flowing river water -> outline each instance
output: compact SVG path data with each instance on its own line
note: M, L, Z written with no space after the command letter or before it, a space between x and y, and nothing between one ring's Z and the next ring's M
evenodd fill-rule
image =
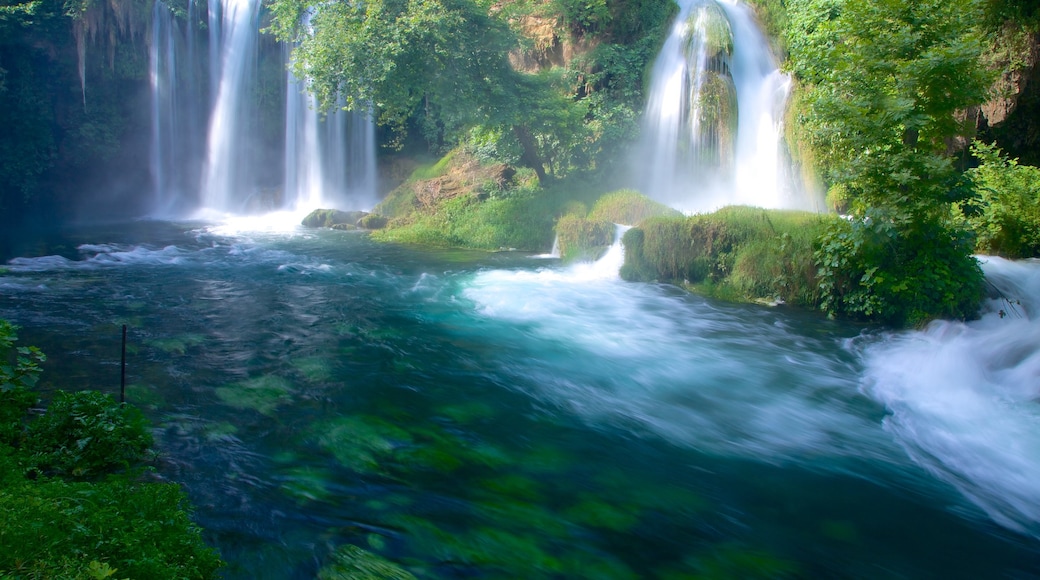
M129 325L128 400L142 407L157 425L158 476L185 485L207 538L228 561L227 578L312 578L336 549L349 543L391 559L422 578L715 578L782 577L1027 578L1040 576L1040 329L1034 309L1040 294L1040 264L985 259L994 296L979 322L934 324L924 331L895 333L827 320L816 312L713 302L664 285L626 283L616 278L620 247L599 263L571 266L525 254L426 250L373 243L364 233L267 228L262 224L139 222L25 237L7 246L0 275L0 316L22 326L22 343L39 345L50 357L41 387L119 391L119 325Z

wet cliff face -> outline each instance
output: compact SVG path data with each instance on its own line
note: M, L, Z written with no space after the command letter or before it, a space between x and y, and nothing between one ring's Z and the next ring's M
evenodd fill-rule
M1001 71L993 87L993 98L979 108L976 114L979 139L989 142L996 141L1010 156L1019 158L1023 164L1040 165L1040 35L1008 21L994 41L990 56L991 66Z

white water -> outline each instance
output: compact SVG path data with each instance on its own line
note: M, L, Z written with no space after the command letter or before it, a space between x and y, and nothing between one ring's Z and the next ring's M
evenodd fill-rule
M651 286L626 284L616 278L618 242L599 263L535 270L496 270L479 273L462 293L484 317L516 324L534 344L550 343L524 356L537 361L523 368L543 390L541 396L595 423L637 425L672 441L714 453L778 462L816 462L826 458L871 459L906 473L915 464L924 474L911 477L922 486L949 484L1001 526L1040 537L1040 261L1018 262L983 257L987 278L1000 295L989 300L979 321L937 322L922 331L864 335L841 346L790 330L780 316L772 326L738 308L730 309ZM828 353L843 349L856 363L843 363ZM596 361L576 375L574 361Z
M749 9L737 0L684 0L673 28L654 64L644 122L644 138L637 155L641 187L650 196L685 212L710 211L726 205L741 204L770 208L818 209L818 203L792 185L781 145L783 115L791 80L780 71L768 43ZM701 88L708 68L725 82L731 81L736 94L737 129L734 143L719 138L717 127L703 127L700 122ZM733 53L723 65L707 54L703 40L705 19L714 6L722 9L733 36ZM685 49L689 38L693 47L692 54ZM705 154L704 147L715 150Z
M285 163L285 206L300 210L327 208L370 210L378 201L376 197L375 130L371 116L334 109L323 115L313 95L307 92L305 85L289 71L287 77Z
M1014 262L985 256L983 266L988 281L1012 302L999 298L990 299L980 320L967 323L937 321L921 332L904 333L866 349L864 391L890 409L884 426L915 461L940 479L957 488L1002 525L1040 536L1040 262Z
M525 333L514 340L520 345L529 341L533 350L516 363L528 382L541 385L543 397L595 423L632 425L675 442L726 456L737 456L778 463L840 457L880 457L900 454L879 427L855 407L858 395L855 369L824 354L841 346L818 344L781 324L771 325L741 309L728 310L660 287L625 283L617 277L624 250L619 237L604 257L594 263L534 270L495 270L478 273L462 292L481 316L518 325ZM741 351L741 358L720 356Z
M288 75L284 103L279 106L258 98L258 83L268 83L261 60L273 56L271 47L260 44L259 0L215 0L208 5L208 51L199 48L206 42L198 30L193 29L195 4L190 3L187 25L177 18L163 2L155 2L150 39L151 108L152 128L150 159L154 197L153 216L189 215L208 219L281 210L300 211L323 207L346 209L370 209L376 202L375 128L370 114L333 111L323 116L301 82ZM258 120L270 118L272 112L259 107L275 107L284 118L285 136L280 142L272 140L270 127L261 131ZM289 49L281 47L282 63L288 59ZM210 97L206 97L206 69Z
M249 173L250 168L239 161L247 161L240 153L240 148L250 142L250 129L247 116L242 114L247 90L252 71L250 64L255 58L258 32L257 20L260 4L259 0L222 0L221 7L222 22L219 43L221 49L220 74L216 97L210 118L207 145L207 154L201 185L203 207L219 211L236 212L242 209L242 198L248 199L252 194L253 182Z

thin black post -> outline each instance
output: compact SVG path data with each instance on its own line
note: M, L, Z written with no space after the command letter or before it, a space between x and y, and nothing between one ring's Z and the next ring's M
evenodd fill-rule
M126 353L127 331L127 325L123 323L122 328L121 371L120 398L121 403L125 403L126 366Z

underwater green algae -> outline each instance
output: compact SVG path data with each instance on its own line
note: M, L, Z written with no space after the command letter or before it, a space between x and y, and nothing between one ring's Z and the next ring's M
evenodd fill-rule
M331 557L332 562L319 570L317 576L318 580L416 580L415 576L403 568L379 556L353 545L347 545L336 550Z
M280 377L272 375L266 375L215 389L215 393L225 404L242 409L251 409L265 415L272 415L280 405L290 402L293 389L288 381Z

